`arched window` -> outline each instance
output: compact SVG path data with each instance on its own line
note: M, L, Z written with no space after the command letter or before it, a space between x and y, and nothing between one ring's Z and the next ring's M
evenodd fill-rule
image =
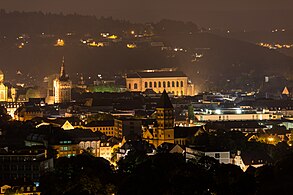
M170 81L167 82L167 87L170 87Z
M148 88L148 84L149 83L145 82L145 88Z
M166 83L167 82L163 81L163 88L166 88Z
M154 88L158 87L157 86L157 82L154 82Z
M152 82L149 82L149 87L152 88Z
M175 87L175 83L176 82L172 81L172 87Z
M179 87L179 81L176 82L176 87Z
M181 87L183 87L183 81L181 81Z
M134 89L137 89L138 87L137 83L134 84Z
M131 89L131 85L130 82L128 88Z
M159 80L158 85L159 89L161 86L161 82Z

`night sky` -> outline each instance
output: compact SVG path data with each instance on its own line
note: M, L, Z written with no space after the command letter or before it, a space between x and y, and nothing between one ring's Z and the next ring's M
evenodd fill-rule
M203 26L221 27L225 28L234 27L244 28L248 27L255 28L262 22L261 28L265 27L269 28L277 24L285 26L290 24L289 18L291 18L293 9L293 0L147 0L87 0L21 0L0 0L1 8L8 10L29 11L39 11L61 13L59 12L68 13L93 14L97 16L111 16L120 19L127 19L136 22L146 22L157 21L164 18L188 21L192 21Z

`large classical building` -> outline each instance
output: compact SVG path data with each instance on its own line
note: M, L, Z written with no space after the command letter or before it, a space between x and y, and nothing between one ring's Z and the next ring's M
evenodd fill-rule
M127 87L128 91L137 92L143 92L147 90L147 89L151 89L157 93L162 93L165 89L168 93L172 93L177 96L187 95L191 95L191 96L195 95L194 85L189 82L187 77L183 72L179 71L173 71L151 70L147 70L149 71L138 72L132 73L127 75L126 82Z
M15 102L16 100L16 89L5 84L4 83L4 74L0 69L0 102Z
M71 93L72 83L68 76L65 72L65 66L64 57L63 59L61 69L59 77L54 80L53 83L54 102L57 103L71 102Z

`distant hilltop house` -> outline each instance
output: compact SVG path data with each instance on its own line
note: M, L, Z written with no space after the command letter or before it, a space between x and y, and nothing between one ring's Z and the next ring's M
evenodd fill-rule
M133 92L144 92L149 89L151 89L157 93L162 93L165 89L167 93L171 93L177 96L182 96L184 95L191 96L195 95L195 91L194 86L191 82L189 82L187 75L180 71L153 70L146 70L148 71L137 72L129 74L127 74L126 83L127 90Z

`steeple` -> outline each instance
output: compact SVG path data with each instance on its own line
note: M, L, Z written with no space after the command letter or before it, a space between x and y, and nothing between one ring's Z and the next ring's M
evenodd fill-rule
M64 56L63 56L61 68L60 73L60 78L59 76L60 80L63 80L64 81L69 79L67 75L66 76L65 67L65 60Z
M159 129L173 129L174 127L174 109L169 97L165 90L164 90L162 94L159 102L157 105L156 111L157 115L157 121Z
M173 110L173 106L167 93L166 90L164 90L160 98L160 100L157 105L157 108L172 108Z

